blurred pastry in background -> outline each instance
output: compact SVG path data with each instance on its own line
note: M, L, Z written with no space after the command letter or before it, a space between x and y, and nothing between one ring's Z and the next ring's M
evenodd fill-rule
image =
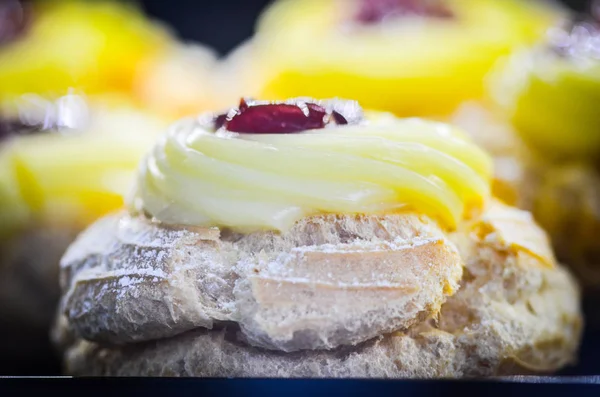
M166 52L162 56L149 59L141 65L133 87L133 94L140 102L143 108L156 114L172 120L191 115L196 114L198 109L213 110L220 108L220 103L215 93L221 88L215 78L219 66L217 53L210 48L198 43L176 43Z
M147 146L169 121L200 109L210 109L216 55L201 43L183 43L165 26L146 17L135 4L112 0L87 1L79 0L53 0L23 1L11 0L0 4L0 154L0 316L6 343L0 344L0 353L7 357L27 357L22 345L32 346L31 359L42 358L38 346L28 341L39 340L47 341L49 325L58 295L57 265L59 257L77 233L98 217L122 206L130 176Z
M463 101L481 97L484 92L483 79L497 59L539 39L548 27L555 25L563 16L563 9L545 2L533 1L493 0L278 0L267 9L258 22L250 48L251 56L246 56L238 95L247 95L259 98L282 98L306 95L314 97L355 97L366 108L390 111L401 116L446 117Z
M549 30L544 42L532 48L521 51L499 63L490 80L490 91L493 98L516 129L523 140L534 149L543 152L545 157L551 157L557 160L589 160L600 156L600 115L596 108L600 98L600 21L590 17L580 16L569 21L565 25Z
M527 182L533 177L529 167L532 163L533 154L516 133L513 127L507 120L496 113L485 103L479 101L470 101L462 104L452 115L448 120L453 124L464 130L477 144L491 154L494 165L494 173L492 181L492 189L496 197L508 205L529 207L524 198L530 195L523 194L523 189L528 187Z
M108 1L48 0L30 2L30 20L28 30L16 40L2 47L0 54L0 94L4 100L18 97L23 94L36 93L44 95L64 95L67 87L74 87L88 94L114 91L129 92L140 62L149 57L156 56L167 49L170 38L169 33L164 27L147 21L137 9L124 2Z
M455 116L455 122L471 133L478 142L495 156L496 169L495 184L496 194L507 202L532 211L538 222L549 232L559 259L573 267L584 285L590 289L600 290L600 247L596 241L600 231L600 113L597 108L600 101L600 25L597 14L574 16L569 22L550 30L544 40L531 48L522 50L499 62L488 77L490 104L464 106Z
M5 103L16 100L21 96L32 93L48 97L64 96L70 89L75 89L91 97L95 95L121 97L121 101L154 113L165 118L176 118L186 114L192 109L211 109L212 75L217 57L212 50L199 43L182 43L168 27L147 17L134 4L113 0L86 1L78 0L43 0L25 3L29 8L21 8L21 15L27 10L27 29L22 28L18 36L0 48L0 99ZM12 12L17 14L21 3L14 0Z
M219 59L218 66L214 75L215 81L215 86L219 88L213 93L218 103L220 108L226 108L243 97L250 97L258 93L262 84L259 72L256 68L254 53L255 41L250 38L243 41L239 44L231 51Z
M46 359L39 351L27 351L49 339L48 330L58 297L58 260L68 245L82 229L99 217L122 206L131 178L144 151L164 127L164 120L132 108L87 100L83 96L71 94L52 100L34 95L28 95L13 103L13 113L4 109L2 122L3 136L0 145L0 249L0 309L1 333L0 354L6 359L13 357L22 363ZM17 366L6 371L19 371Z
M547 374L570 366L577 359L582 329L579 286L554 256L546 234L527 212L499 203L490 194L491 158L460 130L444 123L415 118L397 118L386 112L364 112L357 102L339 99L319 100L303 97L277 101L240 100L237 106L176 121L141 161L134 191L126 207L93 223L72 243L60 262L61 303L52 339L64 354L66 376L151 376L329 378L462 378L517 374Z

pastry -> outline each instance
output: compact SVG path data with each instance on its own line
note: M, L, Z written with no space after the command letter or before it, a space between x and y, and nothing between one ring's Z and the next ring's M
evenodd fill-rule
M499 62L490 78L490 92L493 99L518 132L521 139L531 147L552 160L587 160L598 157L600 150L600 135L597 127L600 123L600 117L597 113L594 105L600 98L600 19L596 20L588 15L575 17L564 25L550 30L542 43L518 52L506 61Z
M238 94L268 99L307 95L318 98L338 96L356 98L366 108L389 111L401 116L448 117L462 101L480 98L484 92L484 78L496 61L522 45L536 41L548 27L558 22L564 13L561 8L537 1L471 0L279 0L268 7L258 21L251 43L243 43L245 53L250 45L252 55L247 57L239 80L234 83Z
M0 143L0 245L0 325L3 335L0 351L6 363L17 362L34 366L36 361L45 361L47 352L19 348L14 350L15 346L39 346L45 341L49 345L48 334L55 307L59 298L58 273L58 262L67 247L80 231L97 218L122 206L138 162L156 134L164 128L164 121L131 108L104 106L86 101L85 97L70 94L52 101L38 96L29 95L14 103L17 113L3 113L4 136ZM3 369L4 374L20 371L16 365Z
M17 98L24 94L53 95L65 95L67 89L72 87L83 90L87 94L102 92L125 92L130 90L139 63L148 57L157 56L169 46L169 33L163 26L148 23L136 8L113 1L48 0L32 3L31 8L31 19L29 28L19 39L3 47L0 52L0 92L4 100Z
M120 98L119 101L168 119L175 119L186 115L189 109L211 109L212 75L217 60L213 50L202 44L181 42L169 27L147 17L134 5L112 0L87 1L81 0L46 0L33 3L29 8L27 29L20 29L17 38L0 47L0 101L9 104L24 95L34 94L49 97L63 96L74 90L89 97L95 96Z
M53 341L64 354L66 375L249 377L463 377L554 372L575 362L582 324L577 283L555 258L545 235L528 213L501 203L490 194L491 158L461 131L447 124L415 118L397 118L388 113L365 111L354 100L294 98L283 101L244 100L227 112L206 113L174 122L141 161L134 189L124 208L96 221L78 236L61 259L60 276L62 296L53 332Z
M550 235L559 260L571 266L590 294L596 294L600 289L600 251L596 240L600 226L600 120L595 104L600 98L600 23L590 13L575 17L563 26L550 31L544 41L533 47L524 49L496 66L489 78L489 94L491 105L464 107L454 120L471 133L496 160L495 178L496 193L507 202L532 212L537 221Z

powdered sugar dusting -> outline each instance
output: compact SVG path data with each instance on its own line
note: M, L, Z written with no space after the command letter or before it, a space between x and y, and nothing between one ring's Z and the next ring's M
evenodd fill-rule
M436 224L429 219L411 215L376 217L316 217L300 222L287 234L271 233L239 235L221 231L218 239L202 230L165 227L148 220L123 214L104 225L97 223L73 248L73 254L65 265L71 273L66 311L82 336L92 339L100 338L115 342L129 342L168 337L198 327L212 327L215 321L238 321L246 336L259 346L322 346L352 343L392 330L384 327L400 327L426 308L431 296L444 296L443 282L460 266L459 257ZM292 331L310 324L315 335L307 339ZM444 249L455 255L451 263L446 263ZM106 241L100 249L92 243L102 239ZM345 306L352 302L362 302L350 309ZM337 301L336 294L345 294L346 298Z
M339 281L331 282L320 280L317 282L311 278L303 277L269 277L265 280L272 282L296 284L306 284L311 286L311 288L320 287L326 287L346 289L368 289L370 290L382 288L381 289L387 288L392 289L404 289L408 286L404 283L396 283L384 280L380 280L376 282L371 281L367 282L362 282L355 277L351 282L345 282ZM418 289L418 286L411 286L411 288ZM259 277L249 276L252 278L257 278Z
M312 245L292 248L292 252L314 252L316 251L324 253L355 253L368 251L373 252L396 251L410 249L420 246L442 241L442 237L435 237L416 240L409 242L397 236L394 241L382 241L375 245L369 241L357 241L351 244L332 244Z

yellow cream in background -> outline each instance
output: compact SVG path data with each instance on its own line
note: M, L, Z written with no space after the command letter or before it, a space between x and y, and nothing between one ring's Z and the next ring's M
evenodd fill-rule
M140 10L130 4L108 0L85 1L81 0L43 0L33 4L33 25L22 38L0 49L0 99L11 100L25 94L34 93L44 95L53 93L62 95L67 89L72 87L84 90L88 94L116 91L128 93L138 73L141 62L163 54L170 42L170 32L163 26L147 20Z
M600 98L600 60L593 57L566 59L539 46L515 54L498 65L488 77L490 95L504 115L512 124L518 132L520 137L533 149L542 153L545 158L586 160L597 157L600 150L600 114L597 109Z
M184 119L172 125L141 164L131 209L144 212L162 223L225 227L244 232L260 230L286 230L303 217L322 213L377 214L401 211L416 211L439 219L447 228L452 228L466 216L484 206L490 190L491 159L461 132L448 125L419 119L396 119L390 115L378 114L361 124L337 126L291 134L240 134L223 131L213 132L209 123L203 123L201 119Z
M523 46L528 46L542 37L547 28L558 21L563 12L538 1L502 0L448 0L444 2L455 15L455 19L422 18L409 16L391 20L387 23L364 26L352 23L353 15L358 11L359 2L351 0L278 0L266 9L259 19L249 54L245 55L237 73L247 83L238 95L251 95L257 98L281 99L301 95L317 98L326 98L336 96L356 99L365 107L389 111L403 117L444 117L453 112L463 101L481 99L484 95L484 78L496 61Z
M68 95L55 102L34 95L21 108L30 119L58 113L58 108L62 109L59 119L66 122L68 113L73 116L74 128L48 131L40 133L17 135L8 138L0 144L0 238L13 233L33 222L81 228L109 212L122 208L126 196L135 180L137 167L140 161L154 143L157 136L169 125L162 119L134 108L111 102L93 104L76 95Z

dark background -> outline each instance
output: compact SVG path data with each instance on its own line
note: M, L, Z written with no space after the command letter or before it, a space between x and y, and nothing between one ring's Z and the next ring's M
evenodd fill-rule
M223 55L230 51L238 44L253 34L255 20L261 11L269 4L272 0L137 0L147 14L168 24L176 31L181 39L200 42L213 48Z
M253 33L255 20L258 15L272 0L137 0L144 10L149 15L167 23L176 31L181 39L197 41L209 45L223 55L230 51L238 44ZM585 10L589 5L589 0L561 0L560 2L578 11Z

